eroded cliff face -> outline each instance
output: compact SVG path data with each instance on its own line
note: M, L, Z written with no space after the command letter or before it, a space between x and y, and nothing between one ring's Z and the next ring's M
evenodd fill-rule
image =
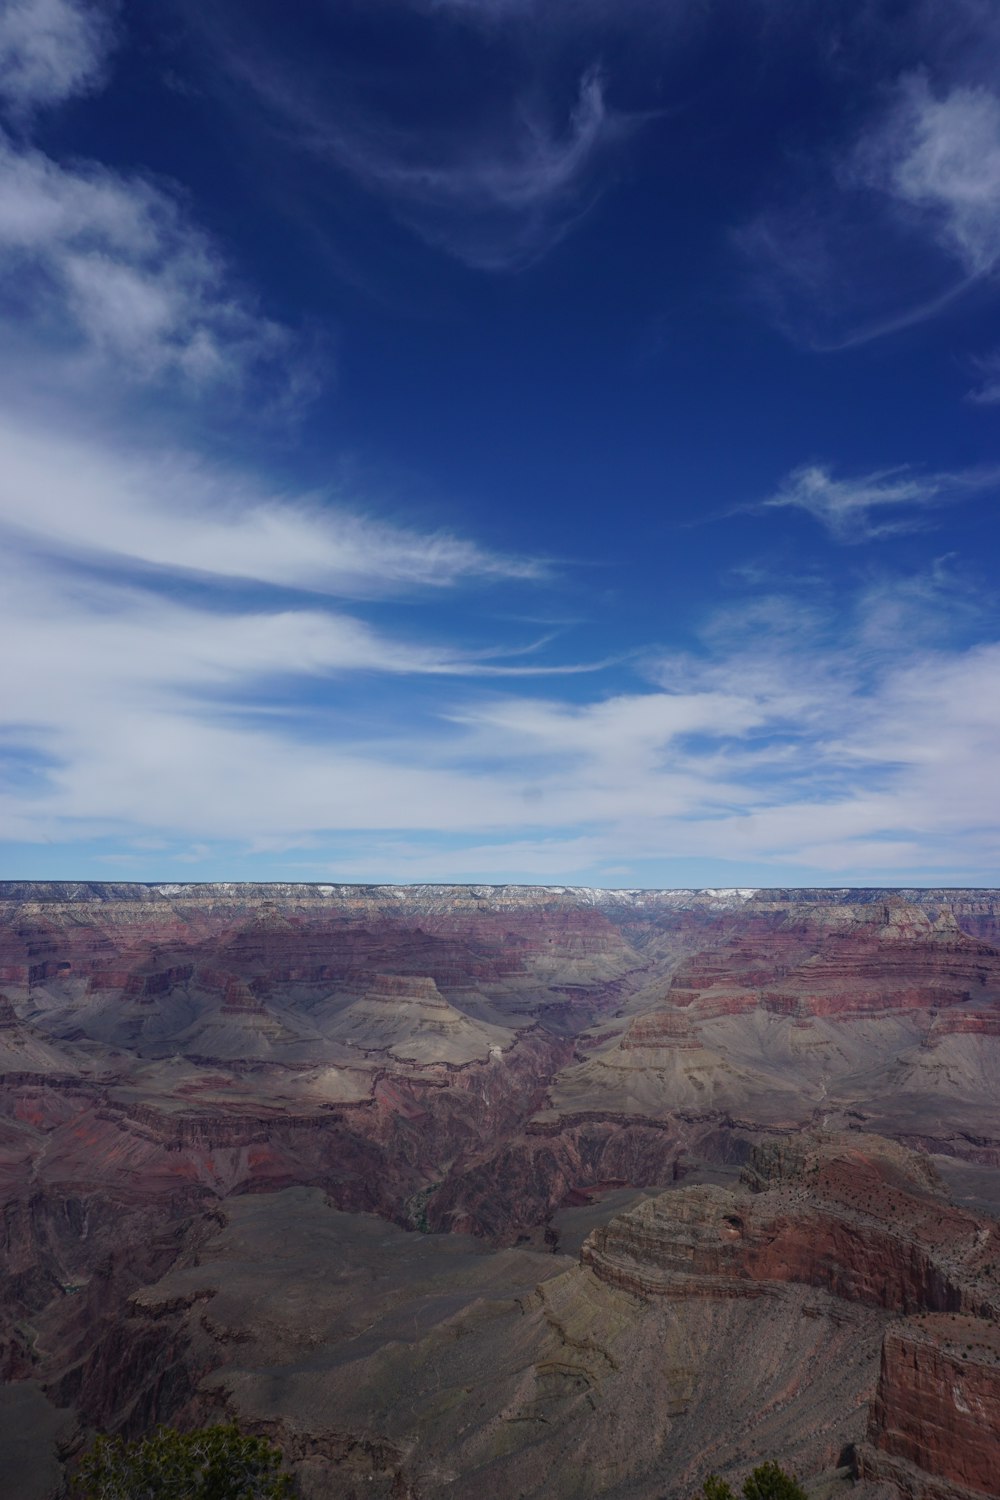
M759 1147L737 1191L707 1185L683 1189L642 1203L594 1232L584 1245L581 1260L603 1282L647 1298L771 1299L786 1284L817 1287L848 1304L909 1316L887 1327L864 1441L857 1445L853 1463L861 1479L888 1484L915 1500L956 1500L967 1493L994 1497L1000 1483L1000 1223L950 1206L926 1162L885 1141L820 1137L787 1147Z
M969 1165L989 1197L1000 1162L1000 903L995 892L574 891L563 888L459 887L20 885L0 885L0 1165L6 1255L0 1269L0 1362L8 1381L31 1380L94 1424L130 1426L204 1405L203 1379L219 1352L204 1333L134 1301L172 1265L182 1270L237 1195L316 1191L331 1211L377 1215L404 1230L463 1235L558 1261L566 1209L618 1191L671 1189L669 1210L649 1204L595 1234L568 1285L621 1306L664 1307L693 1330L731 1319L747 1339L783 1297L812 1298L833 1349L846 1305L876 1351L884 1318L930 1310L995 1320L995 1230L915 1171L911 1154L866 1146L871 1131ZM875 1354L856 1367L851 1424L818 1415L842 1399L811 1375L814 1425L842 1443L862 1441ZM554 1362L554 1373L532 1376L529 1432L553 1391L558 1424L589 1405ZM698 1372L684 1418L692 1435L708 1400L734 1401L750 1423L751 1391L725 1396L701 1355L676 1368ZM639 1472L630 1450L603 1470L594 1451L586 1493L609 1494ZM803 1131L837 1144L803 1167ZM385 1434L385 1473L410 1471L390 1456L413 1437ZM706 1434L689 1437L689 1476L711 1449ZM365 1431L339 1435L364 1471ZM794 1433L776 1420L772 1441L795 1453ZM530 1479L528 1459L509 1457L511 1483ZM743 1188L730 1186L733 1172L753 1161ZM290 1441L301 1442L290 1409L282 1419ZM708 1172L727 1184L685 1185ZM910 1464L871 1437L872 1450ZM330 1446L326 1427L307 1442ZM151 1379L138 1378L137 1348Z
M873 1403L867 1438L859 1451L859 1470L869 1478L886 1480L916 1500L931 1500L953 1488L991 1496L996 1493L1000 1463L1000 1328L994 1320L940 1313L910 1319L889 1328L884 1339L877 1393Z
M684 1188L642 1204L595 1233L584 1246L583 1259L600 1278L645 1295L748 1296L764 1283L793 1282L821 1288L840 1298L899 1313L954 1311L994 1320L1000 1317L1000 1224L950 1205L920 1158L875 1137L807 1136L792 1148L757 1147L738 1191L708 1185Z

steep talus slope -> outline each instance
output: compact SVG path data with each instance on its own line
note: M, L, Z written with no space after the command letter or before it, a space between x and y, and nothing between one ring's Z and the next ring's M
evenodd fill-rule
M790 1281L823 1288L836 1296L898 1312L951 1311L1000 1320L1000 1225L949 1204L926 1161L874 1136L805 1135L789 1145L756 1148L739 1190L697 1185L643 1203L592 1235L584 1249L584 1259L602 1279L645 1294L746 1296L749 1283Z
M150 1381L186 1394L178 1413L195 1422L223 1413L278 1436L297 1464L306 1497L479 1495L484 1490L529 1496L681 1496L712 1467L736 1473L757 1451L750 1429L757 1422L763 1441L810 1472L835 1466L846 1444L863 1436L884 1319L796 1286L778 1290L763 1328L754 1298L645 1298L609 1285L567 1258L518 1249L484 1254L462 1236L407 1238L398 1230L331 1210L311 1189L230 1201L224 1226L202 1246L197 1265L179 1268L134 1297L124 1332L102 1348L87 1370L79 1400L92 1419L102 1415L115 1368L142 1416L146 1399L129 1350L142 1348ZM719 1355L754 1338L758 1352L752 1372Z

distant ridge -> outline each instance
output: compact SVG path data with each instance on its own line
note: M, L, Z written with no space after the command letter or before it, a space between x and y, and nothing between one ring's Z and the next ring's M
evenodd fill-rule
M627 888L534 884L463 882L407 883L264 882L218 882L30 881L0 880L0 902L154 902L196 898L316 901L362 899L398 902L463 898L503 906L533 902L595 905L740 906L749 904L800 903L867 904L898 899L916 905L932 905L959 897L983 900L1000 898L1000 889L989 887L779 887Z

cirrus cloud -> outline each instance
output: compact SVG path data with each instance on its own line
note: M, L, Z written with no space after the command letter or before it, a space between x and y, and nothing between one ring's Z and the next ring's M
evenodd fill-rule
M0 418L0 446L5 456L0 478L0 528L50 555L235 579L351 597L391 596L412 588L442 588L473 579L541 579L548 571L542 560L502 556L446 531L431 532L375 519L326 495L303 495L266 487L252 474L177 450L122 452L112 442L62 433L55 440L48 426L32 426L24 417Z
M292 84L270 58L263 60L231 48L226 54L229 67L293 129L301 148L352 179L422 240L480 271L516 271L531 265L559 243L604 191L609 150L631 131L632 121L608 107L601 70L593 67L580 76L576 98L563 122L554 119L552 110L527 97L507 102L499 124L494 118L479 127L433 133L412 131L357 104L337 110L325 96L320 102L303 89L300 77Z
M799 509L814 517L839 542L856 543L882 538L925 527L927 510L1000 489L1000 468L975 469L954 473L922 473L906 466L877 471L847 479L835 479L827 466L807 463L792 471L773 495L762 502L758 510Z

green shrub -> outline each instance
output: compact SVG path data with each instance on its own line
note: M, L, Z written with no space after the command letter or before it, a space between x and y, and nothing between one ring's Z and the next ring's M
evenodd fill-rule
M716 1475L711 1475L703 1482L702 1493L705 1500L735 1500L731 1486Z
M774 1461L768 1461L754 1469L743 1483L743 1494L746 1500L806 1500L805 1492L795 1479L787 1474Z
M807 1500L805 1492L795 1479L787 1474L774 1461L767 1461L753 1470L744 1481L742 1491L745 1500ZM736 1500L729 1484L715 1475L711 1475L703 1482L702 1493L704 1500Z
M99 1437L80 1465L73 1482L72 1493L81 1500L285 1500L295 1494L290 1476L279 1473L283 1455L264 1438L244 1435L234 1423L184 1433L162 1426L142 1439L127 1441L120 1438Z

